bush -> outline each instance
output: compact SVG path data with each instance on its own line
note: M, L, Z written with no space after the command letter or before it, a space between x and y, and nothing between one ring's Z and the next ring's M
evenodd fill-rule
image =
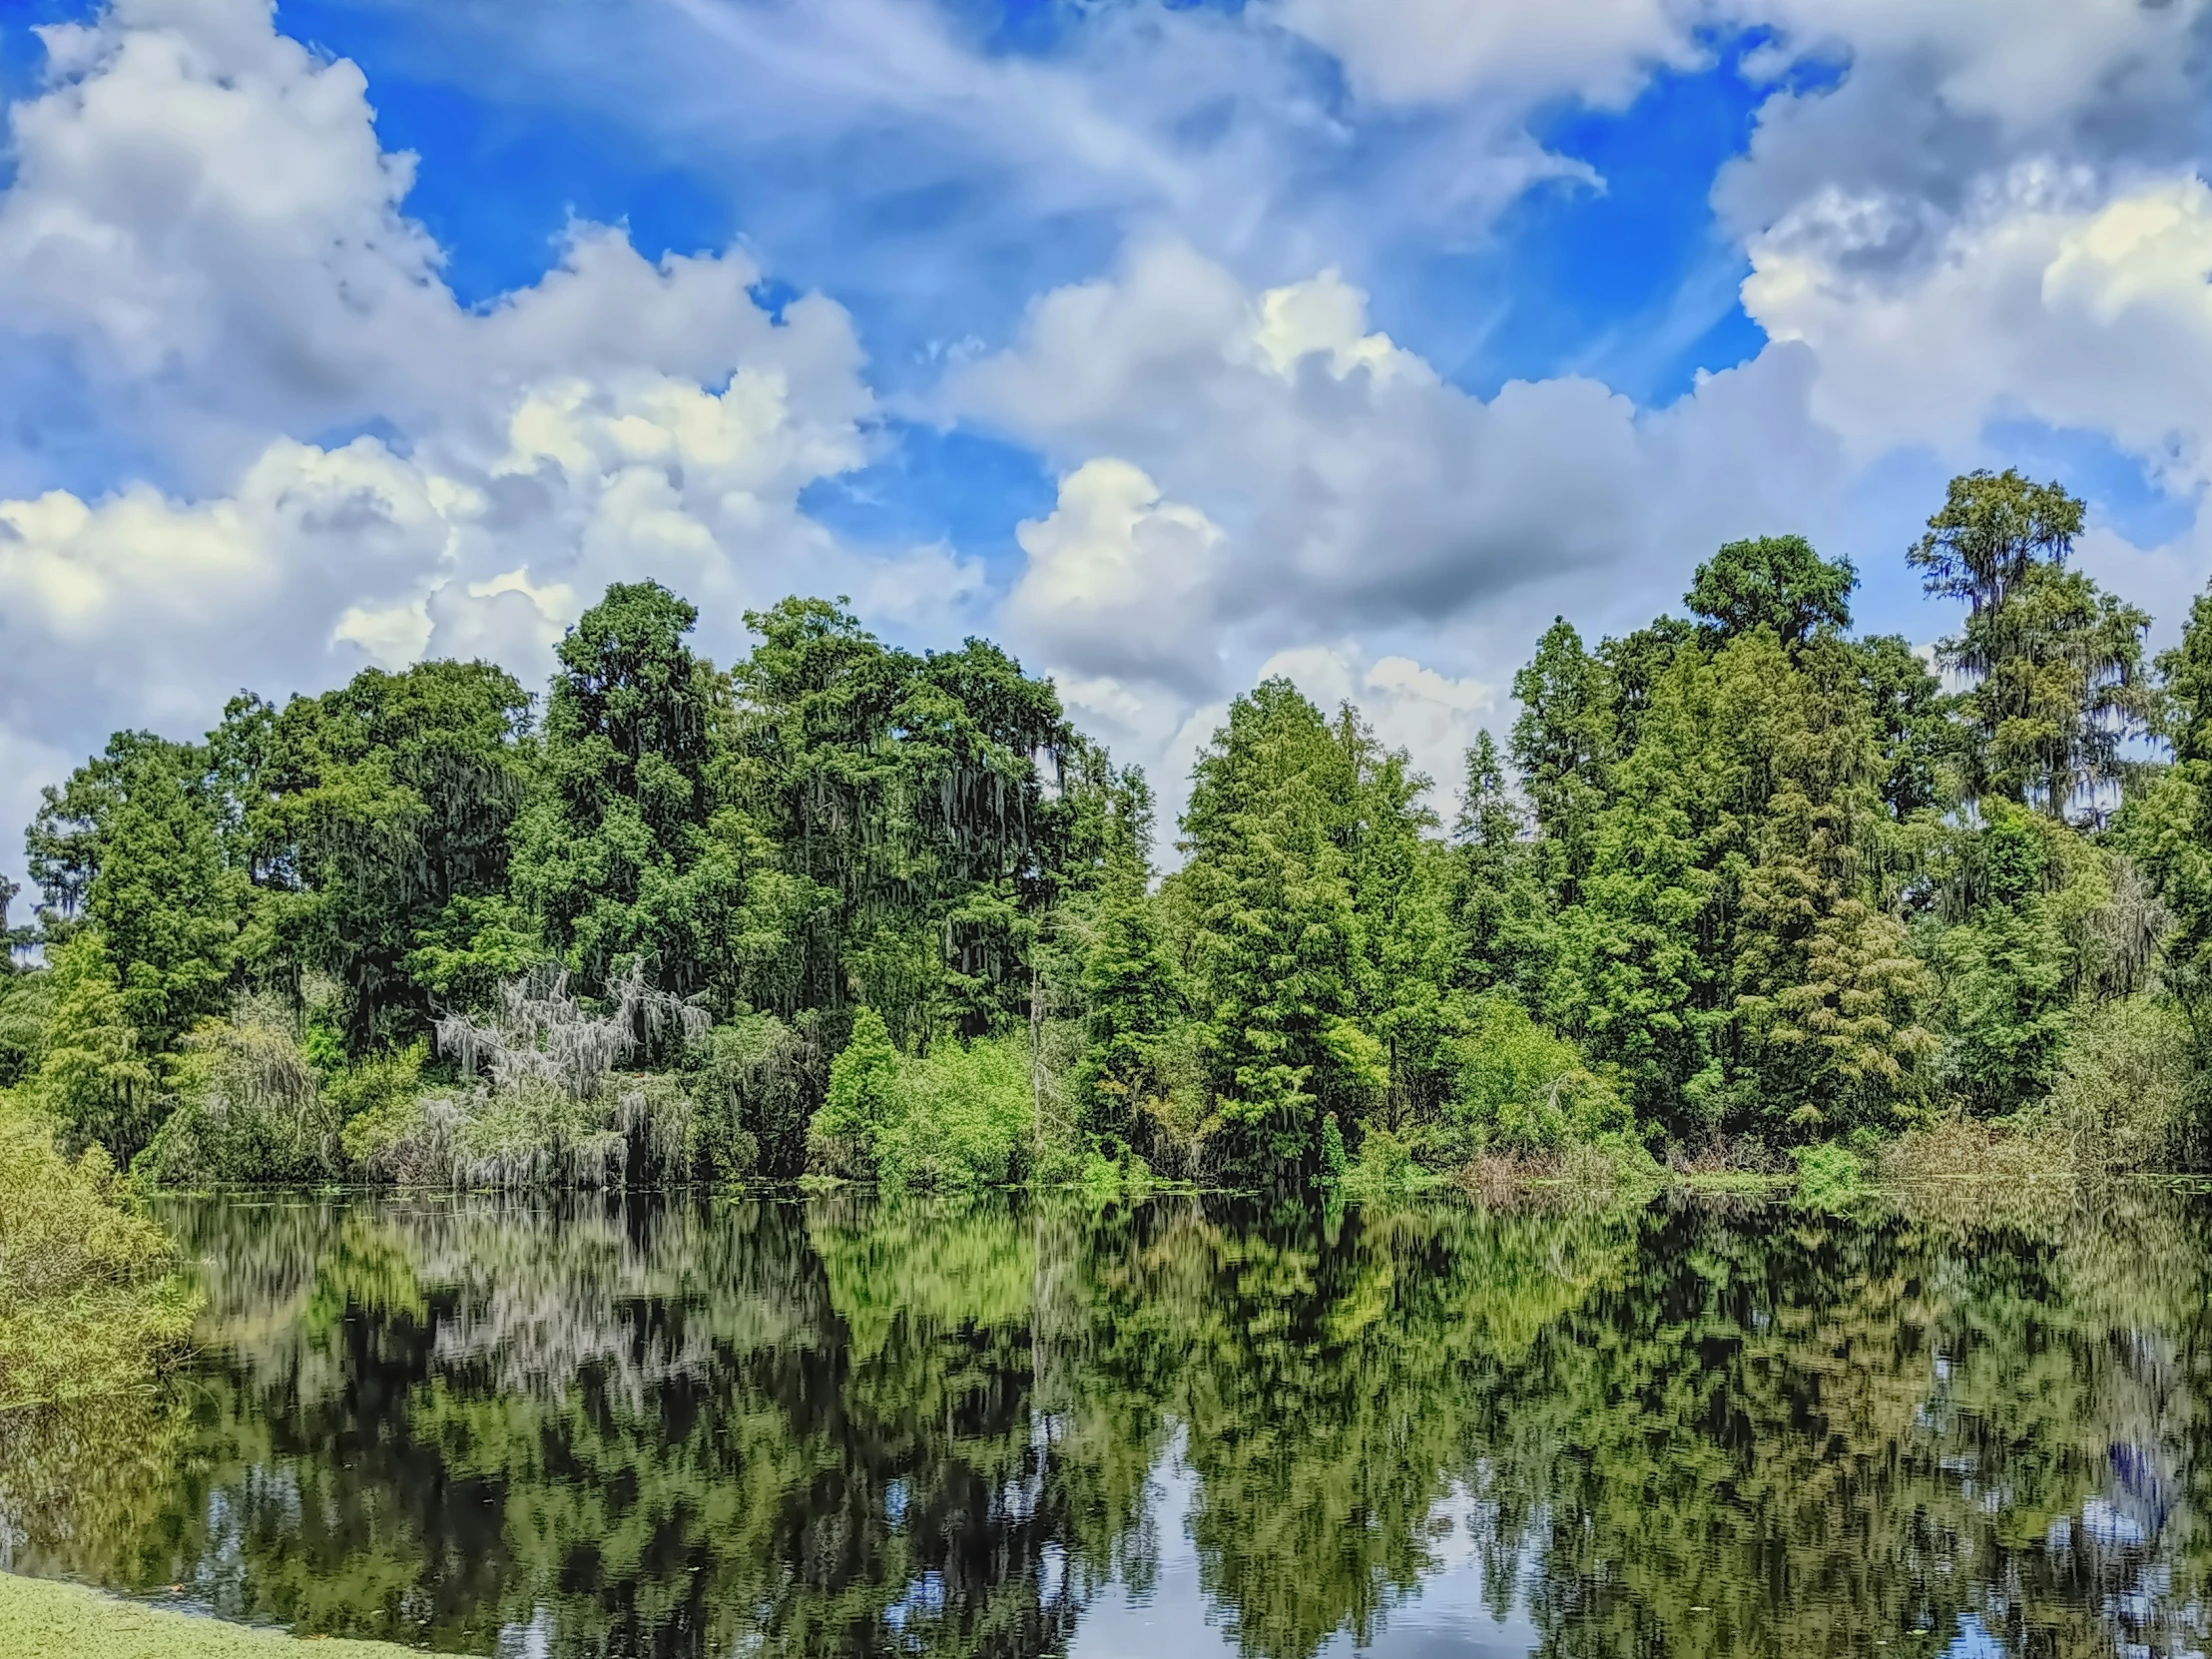
M830 1174L905 1187L950 1188L1006 1183L1026 1175L1036 1106L1026 1044L1011 1038L941 1043L924 1058L900 1055L875 1010L860 1009L850 1039L831 1065L828 1097L809 1130L810 1159L816 1168Z
M289 1015L274 1000L243 998L231 1022L204 1020L188 1037L176 1071L178 1104L135 1166L162 1186L195 1186L257 1182L306 1182L332 1178L344 1167L339 1116L296 1038Z
M128 1191L103 1149L93 1147L72 1163L55 1148L50 1120L0 1093L0 1418L26 1407L95 1397L143 1387L160 1360L189 1335L196 1304L181 1281L170 1277L173 1249L159 1227L127 1206Z
M1406 1141L1382 1127L1373 1127L1363 1136L1359 1158L1346 1171L1341 1185L1347 1196L1368 1201L1412 1192L1422 1177Z
M2188 1028L2177 1009L2146 994L2090 1005L2078 1014L2046 1100L2022 1115L2023 1124L2056 1132L2070 1144L2074 1164L2085 1169L2129 1170L2166 1166L2189 1159L2196 1128L2189 1109L2196 1076Z
M1800 1148L1795 1155L1798 1177L1798 1199L1809 1208L1839 1212L1863 1200L1870 1191L1865 1160L1849 1147L1831 1142Z
M369 1179L396 1185L512 1189L666 1184L689 1179L694 1169L697 1119L693 1101L674 1076L622 1073L582 1100L540 1079L387 1101L347 1125L346 1145Z
M1449 1044L1456 1071L1454 1091L1423 1148L1431 1160L1458 1165L1486 1152L1521 1154L1551 1151L1572 1143L1590 1143L1631 1131L1634 1123L1629 1108L1610 1083L1589 1069L1578 1046L1538 1025L1516 1001L1495 995L1479 999L1471 1009L1470 1031Z
M811 1105L821 1092L821 1051L810 1036L768 1013L748 1013L712 1030L695 1057L699 1068L692 1083L698 1105L700 1149L709 1173L720 1180L736 1180L758 1175L789 1176L804 1166Z
M999 1184L1021 1179L1027 1171L1034 1128L1034 1098L1027 1046L1016 1038L940 1043L924 1058L901 1061L896 1077L893 1120L878 1144L881 1178L899 1186L941 1188Z

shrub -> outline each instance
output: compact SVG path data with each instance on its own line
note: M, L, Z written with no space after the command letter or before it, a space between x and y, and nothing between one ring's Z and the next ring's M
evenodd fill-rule
M344 1144L372 1178L401 1184L509 1188L663 1183L688 1179L695 1169L699 1118L692 1098L672 1076L616 1072L615 1067L666 1042L687 1047L706 1034L706 1014L696 1006L647 986L639 969L612 986L612 1006L596 1014L568 992L566 976L549 970L501 986L494 1008L481 1019L452 1014L438 1021L437 1045L457 1060L465 1083L449 1093L406 1097L390 1086L347 1127Z
M50 1120L0 1093L0 1420L12 1411L143 1387L161 1357L184 1341L196 1307L183 1282L169 1276L174 1252L157 1225L127 1207L128 1190L104 1150L94 1146L72 1163L55 1148Z
M893 1092L900 1058L882 1018L872 1007L859 1008L847 1041L832 1063L826 1100L809 1127L809 1164L830 1175L869 1180L878 1173L879 1144L894 1114Z
M721 1180L741 1179L758 1174L785 1176L798 1173L804 1164L811 1105L821 1092L821 1051L810 1036L768 1013L747 1013L711 1031L699 1050L693 1087L698 1106L700 1149L709 1173Z
M901 1187L950 1188L1004 1183L1024 1176L1036 1118L1027 1045L1012 1038L940 1043L925 1058L899 1054L879 1014L863 1007L855 1018L851 1038L831 1066L828 1095L809 1132L810 1158L816 1169L849 1178L873 1178Z
M2077 1166L2112 1170L2145 1169L2184 1160L2192 1153L2195 1128L2189 1109L2196 1073L2187 1026L2177 1009L2146 994L2086 1006L2077 1017L2046 1100L2022 1115L2024 1125L2051 1130L2066 1138Z
M901 1060L895 1077L892 1120L879 1141L880 1174L887 1182L906 1187L950 1188L1007 1183L1026 1175L1034 1127L1034 1094L1026 1044L1014 1038L939 1043L925 1058Z
M1383 1127L1373 1127L1363 1136L1360 1155L1344 1174L1343 1189L1348 1196L1368 1201L1411 1192L1420 1181L1420 1173L1407 1142Z
M1798 1177L1798 1199L1809 1208L1839 1212L1864 1199L1870 1192L1865 1161L1849 1147L1831 1142L1800 1148L1795 1155Z
M1629 1132L1634 1123L1628 1107L1610 1083L1590 1070L1576 1044L1539 1026L1516 1001L1495 995L1479 999L1471 1009L1470 1030L1450 1044L1456 1074L1454 1091L1423 1149L1431 1160L1458 1164L1485 1152L1534 1153Z
M339 1137L339 1117L296 1038L289 1015L271 999L242 999L232 1021L203 1020L188 1037L176 1071L178 1103L136 1166L162 1186L192 1186L254 1182L304 1182L330 1178L341 1171L344 1156Z

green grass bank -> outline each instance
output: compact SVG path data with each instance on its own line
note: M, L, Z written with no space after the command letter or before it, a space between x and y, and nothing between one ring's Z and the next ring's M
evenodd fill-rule
M293 1653L312 1653L319 1659L393 1659L416 1650L385 1643L316 1638L310 1644L281 1633L253 1629L110 1597L78 1585L0 1574L0 1652L18 1659L275 1659Z

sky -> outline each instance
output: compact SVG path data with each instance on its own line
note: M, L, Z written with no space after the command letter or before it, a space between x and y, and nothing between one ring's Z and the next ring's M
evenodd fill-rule
M1326 705L1347 697L1447 788L1474 733L1511 723L1510 679L1555 614L1594 640L1676 607L1696 565L1730 538L1795 531L1861 570L1860 624L1933 642L1957 619L1920 594L1903 558L1953 472L2017 464L2088 499L2081 565L2154 615L2164 645L2212 572L2212 0L0 0L0 810L2 870L39 794L122 727L197 737L241 688L278 699L432 655L488 656L541 685L560 635L610 582L657 578L701 607L700 647L724 663L746 649L745 612L793 591L842 597L885 640L926 649L984 633L1054 680L1079 726L1152 773L1171 820L1194 754L1240 689L1283 672Z

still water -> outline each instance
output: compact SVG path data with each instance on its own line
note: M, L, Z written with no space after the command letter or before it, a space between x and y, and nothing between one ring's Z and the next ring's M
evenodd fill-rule
M483 1655L994 1654L1512 1655L2177 1655L2210 1649L2212 1201L2150 1187L2003 1218L1876 1211L1851 1218L1673 1200L1609 1214L1491 1213L1454 1203L1328 1214L1181 1198L1101 1211L1073 1204L610 1199L535 1205L482 1198L207 1200L166 1211L209 1294L199 1361L160 1398L71 1425L0 1473L0 1564L162 1597L228 1617Z

